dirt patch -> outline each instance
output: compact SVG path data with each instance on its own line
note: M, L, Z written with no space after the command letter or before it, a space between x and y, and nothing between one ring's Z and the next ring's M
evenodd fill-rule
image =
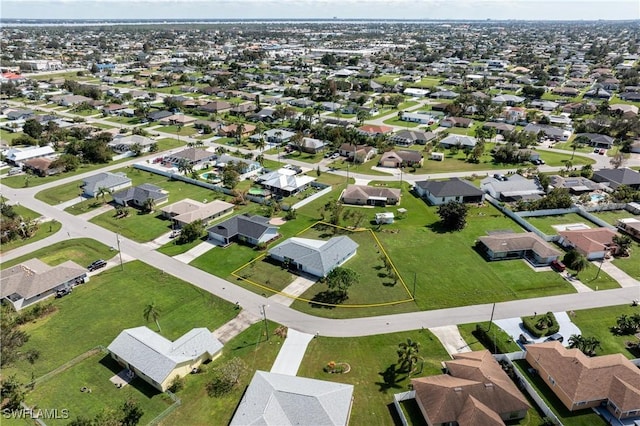
M269 222L271 225L278 226L285 224L286 222L287 221L282 218L278 217L274 217L269 220Z

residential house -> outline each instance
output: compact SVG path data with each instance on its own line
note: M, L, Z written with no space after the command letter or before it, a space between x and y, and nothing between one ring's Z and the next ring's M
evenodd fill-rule
M162 120L173 115L174 114L170 112L165 110L161 110L159 111L155 111L148 114L147 117L148 120L153 122Z
M640 220L633 218L622 218L617 220L616 225L618 229L623 231L636 239L640 240Z
M226 137L238 138L238 124L229 124L231 125L223 126L219 127L218 131L218 135ZM256 130L256 126L249 124L243 124L241 137L249 137Z
M179 229L200 219L205 226L215 219L231 213L234 209L235 205L219 200L214 200L208 203L203 203L187 198L162 208L161 211L164 217L173 221L173 228Z
M340 197L341 201L346 204L359 205L366 205L379 206L394 205L400 203L401 194L401 190L399 189L384 187L375 187L364 185L359 185L349 184Z
M589 229L571 230L558 231L560 237L559 244L568 249L574 249L584 256L589 260L603 259L608 254L615 251L617 247L613 242L613 238L617 235L616 232L608 228L593 228Z
M517 386L504 371L488 350L453 354L453 360L443 361L446 368L446 374L410 379L415 395L415 399L427 425L498 425L524 418L527 412L531 407L526 397L519 391Z
M34 159L27 160L23 163L23 167L25 170L29 170L36 175L42 177L54 175L60 173L64 171L64 166L53 167L51 166L54 160L50 158L36 158Z
M419 144L424 145L428 142L432 140L436 137L435 133L429 131L411 130L402 130L390 136L389 140L394 143L398 145L409 146L415 144Z
M144 326L123 330L109 345L107 349L116 362L150 385L162 392L167 391L177 377L182 378L197 370L202 363L217 358L221 353L223 345L207 328L194 328L173 342Z
M498 95L492 98L491 101L492 103L503 104L510 106L513 106L521 103L525 101L525 98L519 96L507 94L502 94L504 95Z
M11 148L5 154L5 161L11 164L18 166L28 160L37 158L52 157L55 155L55 150L51 146L45 145L47 146L34 146Z
M495 177L488 177L482 180L480 187L485 193L498 200L505 201L528 200L538 199L546 193L538 181L534 179L527 179L518 174L505 176L506 181Z
M451 201L455 201L465 203L482 203L484 199L484 192L466 180L458 178L452 178L444 180L435 180L415 181L414 191L420 196L427 199L431 205L441 205Z
M372 125L368 124L364 125L357 129L358 133L367 136L371 137L375 137L379 135L384 135L392 133L394 129L390 126L380 125Z
M450 128L454 127L467 128L471 127L473 124L473 120L468 118L460 117L448 117L442 120L441 120L439 124L441 127Z
M358 244L346 236L333 237L326 241L294 237L290 238L270 249L268 253L271 258L276 261L281 262L290 269L309 274L318 277L325 277L334 269L344 263L356 254Z
M278 144L284 144L288 143L297 133L282 129L277 128L273 129L266 130L262 135L257 134L251 135L250 139L254 140L258 139L262 137L269 143Z
M568 189L570 193L579 195L585 193L604 188L601 184L596 183L587 178L581 176L573 177L565 177L558 175L551 175L548 189L561 188Z
M587 138L589 145L593 147L609 149L613 146L615 139L607 135L602 134L590 133L580 133L576 134L576 138Z
M0 298L12 304L15 310L18 311L53 295L59 290L72 288L74 286L88 281L87 270L72 261L67 261L54 267L48 265L38 259L34 258L13 267L3 269L0 279Z
M562 253L536 234L532 232L519 233L511 232L502 232L498 231L489 235L479 237L475 245L477 250L484 255L487 260L492 261L518 259L525 259L535 266L545 266L558 259Z
M505 135L514 131L516 128L514 125L500 122L487 122L483 124L483 128L485 129L489 129L491 128L495 129L496 134Z
M7 119L12 121L21 120L25 121L30 119L34 119L35 117L35 112L31 110L14 110L6 113L5 115Z
M567 349L558 341L549 342L527 345L526 359L530 366L537 371L538 375L569 411L576 411L598 407L605 407L618 420L640 415L640 369L620 353L588 357L578 349Z
M359 163L364 163L368 161L374 157L378 152L376 148L368 145L355 145L347 143L343 143L338 150L341 156L347 157L347 159L354 160Z
M85 178L84 178L81 187L83 190L83 195L87 197L96 197L102 188L106 189L112 193L125 188L130 187L132 183L131 179L127 177L125 173L119 172L115 173L107 172L102 172Z
M187 164L194 168L202 168L217 158L217 154L213 152L198 148L189 148L164 157L164 162L169 163L175 166L178 166L182 164Z
M281 169L258 176L256 182L258 183L266 189L278 195L286 197L293 195L306 189L316 178L306 175L298 175L295 170L281 168Z
M258 370L254 375L241 400L230 422L230 426L258 425L271 426L284 426L305 425L324 426L348 426L353 396L354 385L267 372Z
M552 111L559 107L559 103L547 100L541 100L537 99L539 100L533 100L530 105L535 108L542 109L540 110L547 111Z
M151 148L157 142L150 138L140 135L130 135L124 136L116 135L107 145L116 152L120 153L124 153L132 150L133 147L138 146L141 153L149 152Z
M69 94L67 95L53 96L50 100L56 103L61 106L67 106L65 107L77 105L84 103L88 103L92 101L92 98L86 97L85 96Z
M262 244L266 244L279 236L278 228L269 223L269 218L256 215L243 214L234 216L207 229L209 239L226 246L236 241L255 246Z
M527 124L523 130L524 132L531 133L537 135L541 134L550 139L558 141L564 141L568 140L571 135L570 131L561 129L561 128L549 125L540 124L532 123Z
M230 165L234 165L238 167L238 171L241 175L241 179L245 179L262 171L262 167L260 163L255 161L250 160L232 156L226 154L222 154L216 158L214 165L215 169L224 169Z
M417 123L431 125L437 120L432 115L424 112L419 112L415 113L411 112L402 112L402 113L399 119L403 121Z
M526 108L513 106L511 107L505 107L501 113L501 115L504 119L506 123L511 124L519 124L526 123L526 116L527 112Z
M463 148L467 147L472 148L476 145L476 138L470 136L466 136L454 134L452 134L440 140L439 145L444 148L449 148L456 147Z
M274 108L264 108L254 114L250 115L250 119L255 121L272 122L276 120L276 118L274 115L276 111Z
M232 108L232 104L228 102L220 100L216 100L208 103L204 105L198 107L198 110L209 113L218 113L230 110Z
M312 153L317 153L322 151L326 147L326 143L321 140L307 137L303 137L301 143L299 147L293 143L289 143L288 147L289 146L295 149L299 149L303 152Z
M440 90L442 91L437 91L429 94L430 99L431 98L440 99L454 99L458 97L459 95L458 93L448 90Z
M423 157L420 152L412 150L400 150L396 151L389 151L382 154L378 164L381 167L397 168L402 167L421 167L423 162Z
M112 196L115 203L123 206L132 205L140 208L144 207L148 200L153 200L154 205L159 205L168 201L168 193L161 188L155 185L146 183L138 186L124 189L113 193Z
M596 182L607 183L613 190L623 185L630 187L636 190L640 190L640 172L627 168L619 168L617 169L604 169L598 170L593 173L592 180Z
M230 113L234 115L241 116L245 116L256 111L258 107L256 106L255 102L247 102L249 103L245 103L235 106L229 110Z
M196 121L196 118L182 114L175 114L163 118L159 120L160 124L165 125L174 125L183 126L187 125L192 124Z

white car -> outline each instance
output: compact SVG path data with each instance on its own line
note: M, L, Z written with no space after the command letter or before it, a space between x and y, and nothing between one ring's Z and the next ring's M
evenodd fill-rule
M335 153L333 154L328 158L332 159L336 159L340 157L340 154L339 153Z

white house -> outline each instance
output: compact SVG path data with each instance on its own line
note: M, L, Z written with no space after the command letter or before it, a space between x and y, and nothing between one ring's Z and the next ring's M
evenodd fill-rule
M11 148L7 153L5 158L7 162L17 165L21 164L25 161L32 159L46 157L50 157L55 154L55 150L50 146L44 146L40 147L32 146L34 147L16 148Z

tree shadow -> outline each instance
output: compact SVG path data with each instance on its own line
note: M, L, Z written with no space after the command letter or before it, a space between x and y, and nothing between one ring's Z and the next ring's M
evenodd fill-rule
M441 234L449 233L452 231L451 230L444 226L442 222L438 221L431 224L426 225L427 228L436 233Z
M400 389L403 387L398 383L407 378L407 375L403 376L400 371L396 369L396 364L391 364L382 372L377 373L382 377L382 381L374 383L379 387L379 391L385 393L391 389Z
M336 307L330 305L336 305L341 303L348 299L348 296L345 292L329 290L325 290L316 294L310 303L311 307L317 308L321 308L332 309Z

